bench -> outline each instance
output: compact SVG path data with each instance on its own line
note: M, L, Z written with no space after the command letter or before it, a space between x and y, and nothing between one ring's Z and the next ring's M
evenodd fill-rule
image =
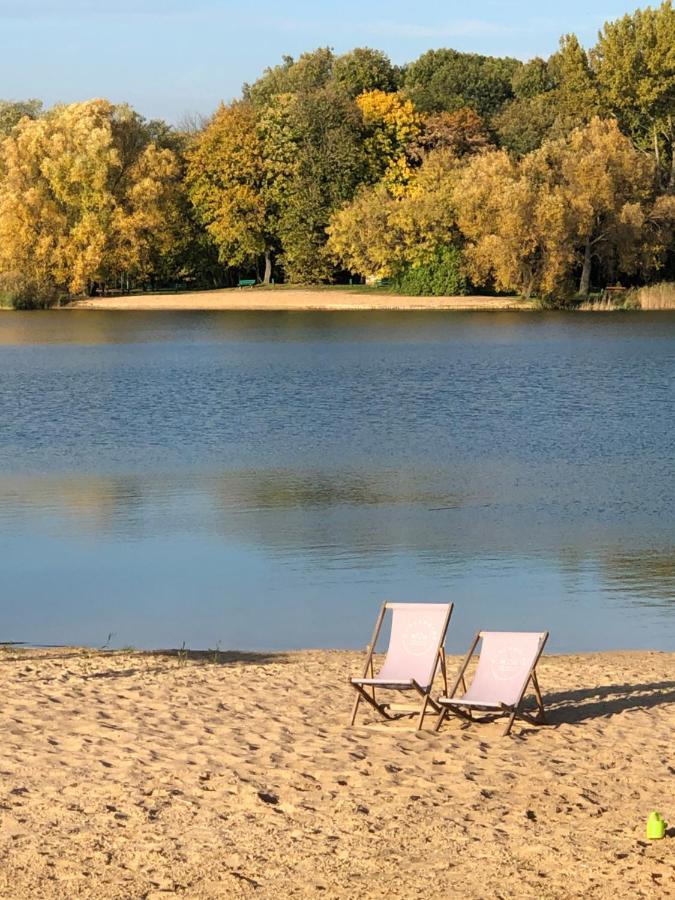
M239 279L238 284L239 288L248 287L254 287L256 283L256 279Z

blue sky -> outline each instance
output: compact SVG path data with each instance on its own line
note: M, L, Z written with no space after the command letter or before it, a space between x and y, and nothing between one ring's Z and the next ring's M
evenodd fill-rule
M0 98L40 97L48 104L100 97L129 102L143 114L176 122L186 112L210 113L221 99L228 100L237 95L243 82L253 80L265 67L279 62L283 54L295 55L318 46L331 46L340 53L359 45L384 49L397 64L414 59L427 49L446 46L461 50L528 58L553 52L562 33L575 32L586 46L592 45L603 22L635 9L637 2L568 0L563 4L545 4L533 0L454 2L368 0L259 0L248 4L219 0L0 0Z

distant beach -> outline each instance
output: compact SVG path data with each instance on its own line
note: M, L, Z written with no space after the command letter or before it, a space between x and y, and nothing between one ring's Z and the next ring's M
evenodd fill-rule
M515 310L535 308L535 304L515 297L465 296L439 297L402 296L392 293L367 292L355 290L287 289L230 288L196 292L153 294L138 294L126 296L88 298L72 302L64 309L147 310L240 310L297 311L380 310Z
M362 665L362 653L335 651L260 654L103 652L80 650L5 650L0 653L1 723L3 738L0 832L0 897L82 898L283 898L287 897L366 898L598 898L665 896L672 887L675 841L646 841L645 820L654 808L674 819L672 737L675 732L675 653L633 652L543 657L539 675L551 725L516 727L513 738L502 738L503 723L465 727L453 720L434 735L434 716L420 734L405 720L382 724L365 710L356 727L347 727L352 699L346 680ZM452 657L448 669L455 673L460 658Z

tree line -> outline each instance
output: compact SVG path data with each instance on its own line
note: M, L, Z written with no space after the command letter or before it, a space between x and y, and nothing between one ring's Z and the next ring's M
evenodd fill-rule
M186 121L179 127L145 119L129 107L96 100L44 109L38 101L0 102L0 280L16 306L49 305L63 297L114 289L229 285L244 277L303 284L368 279L389 280L393 289L418 294L455 294L477 289L536 296L554 303L618 281L635 285L673 276L675 267L675 12L671 0L605 24L594 47L586 51L573 34L562 37L557 53L525 62L445 49L430 50L406 66L396 66L381 51L360 47L341 56L324 47L271 68L206 121Z

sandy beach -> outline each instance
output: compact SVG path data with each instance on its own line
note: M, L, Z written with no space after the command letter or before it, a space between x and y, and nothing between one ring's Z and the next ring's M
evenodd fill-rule
M4 649L0 655L2 753L0 791L0 896L8 900L64 898L283 898L287 897L410 898L601 898L673 896L675 881L675 830L663 841L645 841L645 818L656 807L675 822L673 739L675 731L675 654L645 652L543 657L539 679L551 714L549 727L516 727L513 738L501 738L502 724L465 727L453 720L437 736L430 729L416 734L405 721L381 724L366 712L356 728L345 727L352 699L345 680L360 666L361 654L345 652L191 655Z
M196 292L91 298L75 301L63 309L152 310L188 310L197 311L240 310L296 311L383 310L502 310L533 309L533 304L516 298L481 296L433 297L408 297L395 294L303 289L241 289L235 288Z

